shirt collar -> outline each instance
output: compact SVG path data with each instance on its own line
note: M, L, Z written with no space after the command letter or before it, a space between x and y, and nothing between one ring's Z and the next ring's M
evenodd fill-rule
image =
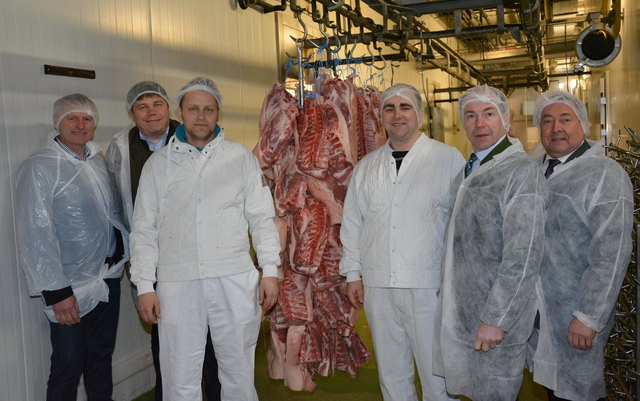
M551 159L555 159L561 162L561 164L563 164L582 146L582 142L581 145L577 147L574 151L561 157L554 158L550 156L547 154L545 154L545 161L547 161Z
M84 161L86 161L91 155L91 153L89 149L85 144L84 147L84 156L79 156L59 139L59 135L55 136L54 140L63 150L77 160Z
M169 130L169 126L168 126L162 137L157 141L156 142L152 141L144 135L143 136L142 132L138 129L140 139L144 140L147 144L149 148L150 151L155 151L160 149L165 145L167 136L168 136Z
M486 149L476 152L474 152L478 158L478 162L482 162L483 159L499 144L503 141L506 135L507 134L505 134L493 144L493 145Z

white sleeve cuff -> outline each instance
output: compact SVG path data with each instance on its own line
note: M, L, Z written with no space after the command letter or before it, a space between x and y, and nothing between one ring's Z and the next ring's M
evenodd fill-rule
M593 330L597 332L603 331L603 327L598 327L597 324L590 319L583 313L576 311L572 315L579 320L582 323Z
M138 296L147 293L155 292L153 285L154 283L150 281L142 281L138 283L136 287L137 287Z
M360 281L362 280L361 277L360 273L356 271L350 271L352 272L348 272L346 276L346 282Z
M277 279L278 275L277 266L273 265L267 265L263 267L262 268L262 276L263 278L268 277L276 277Z

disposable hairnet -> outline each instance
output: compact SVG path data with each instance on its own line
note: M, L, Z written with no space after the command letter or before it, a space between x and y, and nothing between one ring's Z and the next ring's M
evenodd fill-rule
M414 108L416 112L418 120L418 124L421 124L423 115L422 103L422 99L420 94L415 87L405 84L395 84L381 93L381 111L387 101L391 98L397 96L401 97L409 101Z
M218 108L222 108L222 96L217 86L213 80L203 77L196 77L182 87L176 96L176 102L180 107L181 101L185 94L191 91L198 90L202 90L209 93L214 96L217 102Z
M563 103L570 107L574 112L582 125L585 137L589 135L590 128L588 118L587 109L583 102L571 94L564 91L553 90L541 94L536 101L533 118L534 118L534 125L540 129L541 118L543 110L549 105L557 103Z
M504 93L493 87L485 85L469 88L459 99L459 105L461 121L464 121L464 114L467 104L474 102L481 102L493 104L496 108L501 118L503 128L508 132L510 128L510 112L508 100Z
M98 123L98 113L96 105L91 99L84 95L79 93L64 96L55 101L53 108L53 122L56 130L58 130L60 121L68 114L76 112L84 113L90 115L93 119L96 126Z
M155 94L163 98L168 104L170 103L167 94L165 90L161 85L156 82L152 81L143 81L138 83L137 83L131 87L127 94L126 103L127 111L130 112L132 111L132 107L136 100L142 96L146 94Z

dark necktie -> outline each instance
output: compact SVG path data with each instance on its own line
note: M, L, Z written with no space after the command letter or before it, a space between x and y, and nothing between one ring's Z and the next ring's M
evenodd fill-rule
M471 153L471 154L468 161L465 166L464 172L465 176L465 178L469 176L472 171L473 167L473 164L478 158L475 153Z
M561 163L559 160L555 159L549 159L548 166L544 174L545 178L547 178L547 179L553 174L554 170L555 167Z

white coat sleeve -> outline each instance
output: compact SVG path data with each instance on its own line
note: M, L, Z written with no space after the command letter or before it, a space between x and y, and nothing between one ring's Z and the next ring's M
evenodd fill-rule
M362 269L360 257L360 242L364 219L364 215L360 204L362 201L362 194L360 174L360 164L354 170L344 203L343 216L340 232L340 239L343 246L343 254L339 266L340 275L347 277L347 282L349 282L361 280L361 273Z
M502 260L495 280L481 315L481 321L490 325L501 328L508 332L520 317L523 310L529 304L531 297L535 292L535 284L538 278L544 250L544 228L546 216L546 204L548 197L548 187L536 164L532 162L521 165L512 174L508 190L505 196L502 220L503 230L503 247Z
M263 277L277 277L277 268L280 264L280 240L275 224L275 211L271 192L263 176L257 159L255 155L247 151L244 160L244 167L246 180L244 190L244 216L248 223L254 248L256 252L260 266L263 270Z
M153 159L150 159L144 166L141 174L134 211L130 238L131 258L131 282L137 287L139 295L154 291L153 285L156 281L156 273L159 256L158 230L159 206L159 182L153 171Z
M632 250L633 208L633 198L632 187L628 176L619 166L615 168L608 167L609 171L603 174L604 187L602 191L607 193L593 194L594 201L589 210L589 227L592 237L588 251L588 267L582 276L580 290L580 297L577 309L574 314L581 322L599 333L604 329L614 309L618 294L628 266ZM603 199L598 199L601 194Z
M70 281L63 271L62 259L54 221L54 180L47 168L31 160L27 160L20 166L17 176L17 238L20 262L25 273L29 289L31 295L38 295L44 290L49 291L64 288L71 285Z

